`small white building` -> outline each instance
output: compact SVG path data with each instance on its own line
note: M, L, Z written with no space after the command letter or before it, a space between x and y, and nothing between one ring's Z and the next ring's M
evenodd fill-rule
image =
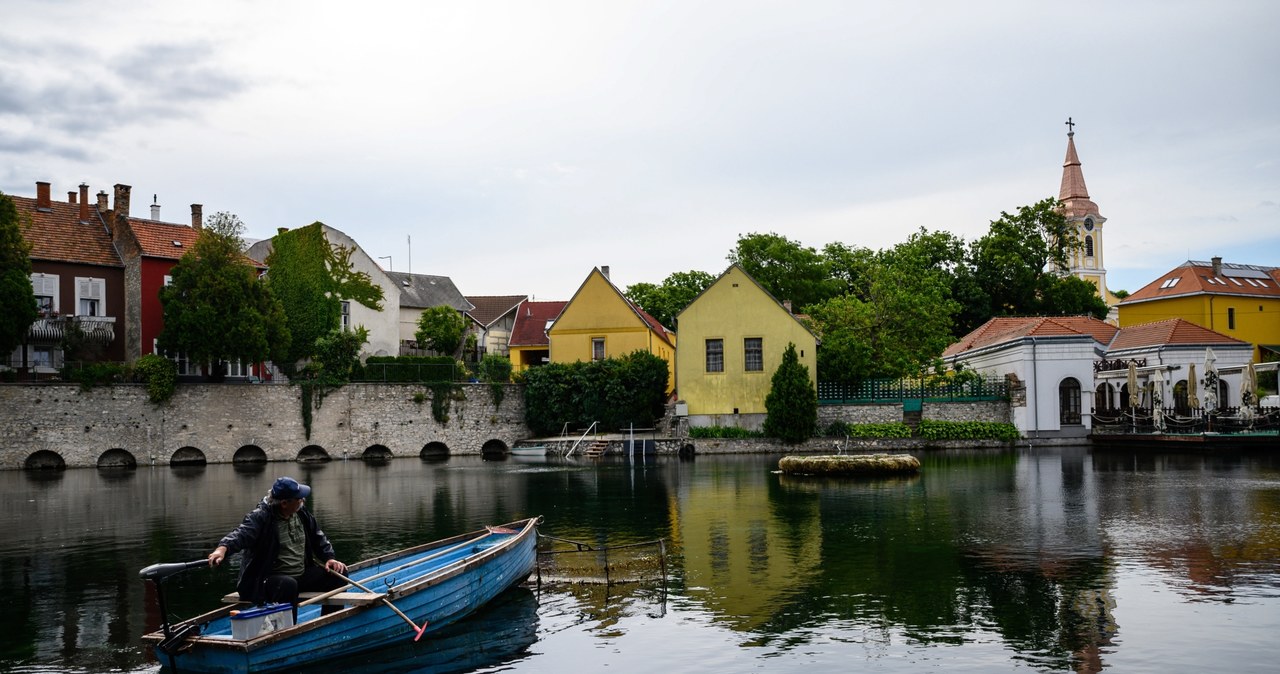
M1094 414L1128 406L1128 367L1131 362L1137 367L1138 388L1148 395L1159 395L1163 405L1172 406L1186 391L1190 364L1196 364L1197 380L1204 376L1207 355L1220 377L1219 406L1239 406L1242 374L1252 355L1252 345L1176 318L1122 329L1091 317L994 317L943 352L943 361L954 369L974 370L988 376L1005 377L1014 385L1011 390L1011 414L1014 425L1027 437L1085 437L1091 432Z

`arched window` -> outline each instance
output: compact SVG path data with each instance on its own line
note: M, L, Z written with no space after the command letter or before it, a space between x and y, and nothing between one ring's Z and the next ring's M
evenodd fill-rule
M1111 412L1116 410L1116 405L1114 388L1110 384L1103 382L1098 385L1095 391L1095 411L1104 412Z
M1179 415L1185 416L1190 414L1190 408L1188 390L1188 385L1186 380L1180 380L1173 387L1173 399L1175 413Z
M1059 385L1060 424L1071 425L1081 424L1081 388L1078 380L1069 377L1063 380Z
M1085 255L1087 257L1094 257L1094 244L1092 236L1086 236L1084 241Z

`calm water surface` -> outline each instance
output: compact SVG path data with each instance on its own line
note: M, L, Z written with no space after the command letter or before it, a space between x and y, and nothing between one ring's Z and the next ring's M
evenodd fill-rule
M814 481L774 474L778 456L667 458L648 463L456 458L434 464L402 459L380 466L349 462L184 469L153 467L118 473L82 469L47 475L0 471L0 672L154 672L161 669L138 642L161 622L152 593L136 574L147 563L202 558L282 473L313 484L312 507L345 562L535 513L546 517L543 534L612 545L664 537L671 551L668 579L622 586L558 585L513 590L481 613L432 639L325 665L312 671L385 672L629 672L1022 671L1275 671L1280 658L1280 460L1267 453L1225 457L1092 453L1083 447L922 454L922 475L911 479ZM211 608L234 584L234 568L192 571L166 584L171 612L183 618Z

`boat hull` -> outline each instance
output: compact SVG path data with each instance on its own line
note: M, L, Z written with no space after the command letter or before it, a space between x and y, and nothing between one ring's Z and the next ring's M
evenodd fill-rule
M348 576L363 584L362 578L375 578L367 584L374 590L392 582L387 598L418 625L426 624L421 639L429 639L432 632L465 617L511 587L525 581L536 568L537 517L408 549L350 566ZM181 672L262 672L298 666L413 639L417 633L383 601L348 607L326 616L319 616L319 605L299 607L299 625L244 641L230 639L230 606L187 621L202 625L201 635L187 640L177 650L174 663ZM393 575L378 577L382 572L416 562L419 558L424 560ZM163 633L153 633L143 638L154 645L163 639ZM168 655L157 653L163 663L169 664Z

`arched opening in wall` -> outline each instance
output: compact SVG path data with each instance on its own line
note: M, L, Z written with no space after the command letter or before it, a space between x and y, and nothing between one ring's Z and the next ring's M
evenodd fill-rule
M1130 400L1130 391L1127 383L1121 386L1119 394L1119 408L1124 411L1129 412L1133 407Z
M1086 236L1084 241L1085 257L1094 257L1094 241L1092 236Z
M329 454L321 447L317 445L307 445L297 454L296 461L300 463L323 463L331 460Z
M24 470L41 471L61 471L66 469L66 464L64 459L58 453L48 450L40 450L27 457L24 463Z
M267 462L267 456L261 447L254 445L245 445L236 450L232 459L233 464L258 464Z
M1185 416L1190 414L1190 407L1188 385L1187 380L1181 380L1174 384L1173 391L1173 403L1175 414Z
M1218 387L1217 406L1219 410L1220 410L1228 406L1228 400L1229 388L1226 381L1219 379L1217 389Z
M207 459L202 451L194 447L188 446L184 446L175 451L171 457L170 462L170 466L202 466L207 464Z
M436 441L428 443L423 447L420 453L420 458L424 461L442 461L448 459L450 454L448 447L444 443Z
M678 457L683 460L690 460L694 458L696 452L695 447L692 443L684 443L678 450Z
M1076 425L1081 424L1081 388L1079 382L1074 378L1069 377L1061 381L1059 387L1060 423L1066 425Z
M1116 402L1114 389L1110 384L1103 382L1098 385L1095 391L1095 413L1113 414L1116 410Z
M490 439L483 444L481 448L482 459L488 460L505 458L509 452L509 448L503 441L496 439Z
M393 457L391 450L383 445L379 444L375 444L367 448L361 455L361 459L367 463L384 464L390 461Z
M100 469L136 469L137 465L136 458L129 452L121 448L112 448L103 453L97 460L97 467Z

